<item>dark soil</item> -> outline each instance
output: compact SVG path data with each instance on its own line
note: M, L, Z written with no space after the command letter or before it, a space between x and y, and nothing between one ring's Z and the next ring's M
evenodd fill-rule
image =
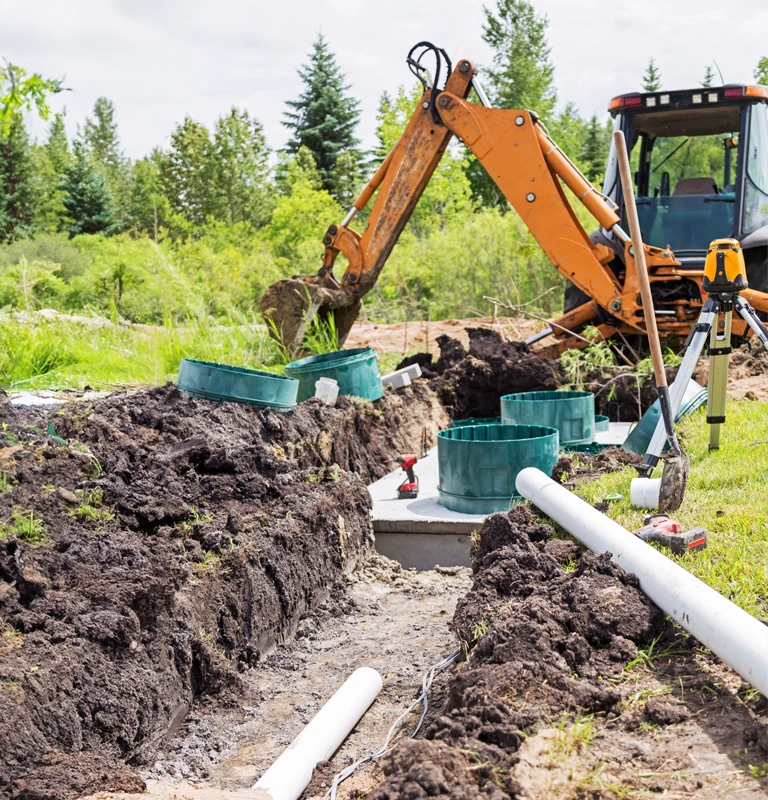
M583 454L562 454L558 460L551 477L566 487L571 489L579 483L586 480L594 480L606 474L617 471L628 465L639 466L643 458L637 454L625 451L618 447L610 447L594 456L590 456Z
M423 373L429 380L429 385L453 419L498 417L500 413L500 396L512 393L555 389L564 382L564 377L556 360L540 358L523 343L504 341L497 331L481 328L468 328L469 344L468 353L458 341L446 336L439 337L440 358L432 365L432 357L425 354L418 354L404 360L400 366L419 362Z
M428 729L425 741L394 751L384 767L388 779L372 796L373 800L428 797L487 798L515 797L519 793L509 772L521 743L541 722L555 720L570 711L609 714L622 697L610 680L621 672L627 663L668 624L664 616L640 591L636 578L610 562L607 557L584 553L573 543L552 538L552 528L536 520L527 507L519 507L507 514L493 514L481 528L473 555L474 587L459 605L454 618L455 630L470 649L468 661L452 676L443 713ZM575 570L565 571L562 565L576 561Z
M332 410L311 399L285 416L234 404L219 404L182 397L173 386L115 395L89 407L72 405L53 415L57 432L70 446L57 445L45 432L48 419L41 413L15 410L0 395L0 468L9 476L9 488L0 498L0 674L0 797L34 800L68 798L99 789L138 789L142 784L130 767L145 763L182 722L193 701L213 695L222 706L234 701L241 688L237 672L254 664L294 631L301 617L320 604L373 547L366 483L390 470L383 461L393 453L419 448L423 432L430 447L444 417L428 389L418 385L373 404L342 398ZM19 524L28 524L30 512L42 525L42 540L32 543L12 528L14 511Z

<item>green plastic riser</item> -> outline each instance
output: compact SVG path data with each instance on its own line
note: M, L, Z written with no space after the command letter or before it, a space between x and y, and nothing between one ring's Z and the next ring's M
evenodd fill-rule
M451 510L469 514L487 514L506 510L521 499L514 488L517 475L525 467L536 467L550 476L559 456L559 432L552 427L492 423L483 425L469 425L450 428L438 434L439 483L440 504Z
M562 447L579 444L588 444L594 440L595 428L594 396L591 392L581 391L540 391L506 395L501 398L501 410L502 422L506 424L542 425L557 428L560 434L560 443Z
M342 350L302 359L288 364L285 368L285 374L299 380L298 399L299 403L315 395L315 383L322 377L336 380L339 386L339 394L355 396L372 400L379 400L384 393L375 352L372 348L355 348L357 349Z

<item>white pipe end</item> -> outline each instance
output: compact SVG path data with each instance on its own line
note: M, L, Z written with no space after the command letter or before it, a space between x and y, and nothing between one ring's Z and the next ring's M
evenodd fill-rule
M635 507L647 509L658 509L661 485L661 478L635 478L631 481L630 490L630 498L631 504Z

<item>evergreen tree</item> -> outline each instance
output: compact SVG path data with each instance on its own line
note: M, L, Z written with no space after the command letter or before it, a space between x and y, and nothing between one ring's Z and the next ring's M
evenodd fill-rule
M269 172L269 150L261 123L246 112L233 107L228 115L218 118L214 133L215 180L220 208L216 215L225 218L232 224L247 221L260 227L268 221L271 208L270 193L268 184Z
M309 63L298 72L306 88L298 98L287 103L291 110L285 113L284 125L293 133L287 147L289 153L296 153L302 145L307 147L313 156L322 179L323 187L335 197L352 190L341 182L350 171L346 168L343 173L335 171L336 163L341 153L348 151L358 162L362 159L357 148L359 141L355 136L355 130L360 116L359 102L347 94L350 88L323 36L319 34L309 58Z
M755 81L760 84L764 85L768 85L768 57L762 57L759 61L753 73Z
M63 227L66 214L66 210L63 201L64 194L61 187L64 171L71 162L71 158L63 114L56 114L49 125L47 139L44 145L35 148L35 163L40 189L40 194L36 218L36 223L43 229L53 231L59 230Z
M704 88L709 88L713 86L714 82L715 75L711 65L707 65L705 71L704 80L699 84Z
M114 106L107 97L99 97L94 104L93 116L86 119L83 131L83 141L90 163L105 176L106 183L119 214L124 216L128 209L130 189L130 176L127 162L120 145Z
M217 204L215 181L215 157L213 144L208 130L204 125L186 117L183 123L178 126L171 136L171 148L162 160L160 170L163 189L170 202L172 210L183 217L193 225L200 226L204 224L208 216L215 216Z
M103 175L95 170L87 157L84 144L77 139L73 146L73 160L64 171L61 188L64 193L63 203L71 220L68 226L70 238L79 234L110 233L116 231L115 212L110 194Z
M661 89L661 74L655 63L655 59L651 57L648 64L642 79L643 90L647 92L654 92Z
M580 154L580 160L586 175L591 182L597 183L604 174L610 147L610 138L612 126L599 123L597 115L593 115L587 124L586 131Z
M0 241L9 242L32 232L33 228L35 207L37 198L34 171L29 139L20 114L16 114L10 122L5 137L0 140Z
M350 150L345 150L340 153L336 161L332 175L334 184L337 188L336 199L344 208L350 207L357 197L362 187L362 172L359 154Z
M551 119L556 101L556 92L554 84L554 69L550 60L550 50L547 39L548 18L544 15L537 14L533 6L525 0L497 0L496 11L484 8L486 18L482 38L493 50L493 67L488 72L494 105L503 108L520 108L533 110L544 120Z

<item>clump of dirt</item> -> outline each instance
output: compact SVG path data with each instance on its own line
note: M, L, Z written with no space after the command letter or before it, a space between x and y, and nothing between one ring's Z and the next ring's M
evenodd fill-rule
M312 400L283 415L233 404L217 404L184 397L170 386L111 396L90 406L68 406L53 416L58 434L70 444L56 444L45 432L48 419L40 412L15 410L0 397L0 465L9 485L0 495L0 767L0 796L29 800L62 799L105 788L133 790L141 783L129 767L148 762L160 744L177 729L194 701L212 695L224 706L242 690L238 673L257 662L293 633L301 618L326 599L343 576L369 555L373 546L366 482L387 472L384 460L394 452L418 447L427 420L427 444L444 419L428 389L417 385L373 404L342 398L334 409Z
M460 342L447 336L439 337L440 357L433 366L431 356L426 361L424 353L405 359L400 366L418 362L424 374L429 380L429 385L453 419L496 417L500 415L499 397L511 393L555 389L565 381L557 360L539 358L524 342L505 342L497 331L483 328L467 328L469 339L469 352L465 351Z
M552 478L568 488L573 488L581 482L595 480L603 475L617 471L626 466L639 466L643 460L641 456L618 447L611 447L593 456L568 453L560 455L552 474Z
M553 529L534 518L528 507L519 506L507 514L493 514L482 526L473 554L474 585L470 593L458 604L453 623L459 637L470 649L468 660L449 681L447 699L442 713L426 731L427 742L399 757L396 750L384 767L388 776L376 798L439 796L450 797L496 797L517 796L517 787L509 771L519 747L534 728L577 707L583 713L606 712L622 699L610 679L620 673L629 660L637 656L638 645L649 643L665 627L665 617L641 592L636 578L610 562L608 556L580 555L578 546L552 539Z
M591 373L585 378L583 388L595 394L595 412L609 417L610 421L623 422L639 420L645 412L658 398L655 382L652 375L639 375L633 370L623 366L610 367ZM668 385L673 383L678 371L677 367L666 369Z

